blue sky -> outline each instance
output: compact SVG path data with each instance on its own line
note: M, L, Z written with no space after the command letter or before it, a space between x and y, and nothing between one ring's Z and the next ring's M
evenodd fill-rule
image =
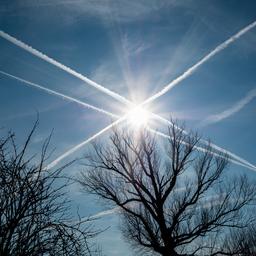
M132 101L140 102L162 89L167 84L197 62L221 43L248 25L256 20L256 1L238 1L234 0L218 1L199 0L195 1L161 0L116 1L44 0L2 1L0 5L0 26L2 30L102 85L126 97ZM254 28L216 55L203 65L192 75L150 104L150 110L167 118L171 116L185 122L188 128L194 128L218 145L235 153L255 165L256 122L256 28ZM52 146L55 150L52 156L52 161L67 150L109 125L111 121L109 117L24 85L20 82L0 74L0 120L1 134L12 128L21 140L28 132L39 111L40 123L38 131L33 140L32 150L37 150L43 140L53 130ZM65 72L19 48L0 37L0 70L63 93L117 114L124 114L124 105ZM127 245L122 242L116 215L108 215L99 220L99 225L111 227L98 239L107 255L132 255ZM70 189L70 194L74 200L74 207L78 203L83 214L95 214L105 207L91 197L80 193L79 189L75 186ZM251 170L233 165L230 170L255 175ZM85 147L69 157L63 163L83 154ZM67 171L73 174L83 168L77 164Z

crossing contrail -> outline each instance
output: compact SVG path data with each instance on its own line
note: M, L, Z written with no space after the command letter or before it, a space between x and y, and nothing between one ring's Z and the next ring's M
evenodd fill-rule
M106 132L123 121L127 118L127 115L124 115L124 116L120 118L114 122L104 128L97 133L93 135L89 138L84 141L73 147L57 158L49 164L47 165L46 169L50 169L54 167L61 161L65 158L72 154L76 151L78 150L85 145L89 143L95 139L99 136Z
M122 96L93 81L90 79L79 73L59 62L28 45L12 36L0 30L0 36L15 45L21 48L35 56L59 68L68 73L85 82L95 88L110 96L123 103L127 105L129 105L132 103Z
M112 97L121 102L127 105L131 105L132 103L124 97L91 80L83 75L79 73L59 62L55 60L21 41L3 31L0 31L0 36L5 39L19 47L44 60L49 63L50 63L63 70L83 81ZM144 105L153 101L167 92L183 80L194 73L198 68L218 53L223 50L246 33L252 29L256 26L256 20L250 24L222 43L204 57L198 62L187 70L180 76L171 82L167 85L160 91L147 99L140 105Z
M95 139L99 136L111 129L120 123L126 120L128 116L128 114L126 114L100 131L84 141L73 147L57 158L49 164L48 164L46 168L50 169L57 165L62 160L75 152L85 145L89 143ZM247 161L240 157L239 157L231 152L224 149L214 144L210 143L210 146L215 149L234 158L235 159L229 159L229 161L233 163L255 171L256 171L256 166L253 165ZM163 137L169 136L162 133L161 133L150 128L149 129ZM155 115L163 121L168 122L172 124L171 122L157 115ZM216 152L212 152L210 153L216 156L221 157L222 157L221 154L215 153ZM204 140L201 140L203 143L208 144L208 141ZM176 126L174 126L178 129L182 129ZM186 134L188 133L184 131L182 131ZM199 149L201 149L205 151L205 149L201 148Z
M254 171L256 171L256 166L248 166L248 164L243 163L239 161L237 161L233 159L229 159L229 161L237 165L239 165ZM210 152L205 148L198 146L193 147L199 151L204 152L208 152L212 155L216 156L217 157L224 158L226 157L222 155L215 152ZM170 139L170 136L161 132L155 130L151 128L147 127L147 128L149 131L162 137ZM185 145L188 144L188 143L184 141L180 142ZM212 144L210 144L210 147L212 147ZM227 153L225 152L224 152L222 153Z
M119 118L121 117L112 113L96 107L92 105L83 102L74 98L58 92L47 88L43 86L29 81L13 75L6 72L0 70L0 73L11 78L19 81L26 84L27 85L38 89L46 92L50 94L55 95L62 98L72 102L74 102L82 106L99 112L107 115L114 118ZM225 153L244 164L245 165L252 168L255 168L255 166L251 164L251 163L240 157L231 152L224 149L216 145L211 143L212 148L213 148L223 153ZM161 117L158 115L151 113L154 118L164 122L170 125L171 124L172 125L173 123L166 119ZM62 160L62 159L66 157L66 155L64 155L58 162ZM89 142L95 138L94 135L92 139L89 138ZM204 140L200 140L203 141L201 142L208 143L208 142ZM180 129L177 125L175 128ZM86 144L88 143L86 143L81 145L81 147ZM236 160L235 163L239 163ZM72 152L70 154L74 152L72 150ZM185 131L182 132L186 133ZM79 146L78 149L80 148ZM60 158L56 159L57 160Z
M85 145L89 143L95 139L102 134L106 132L126 119L129 114L128 114L121 117L117 120L106 127L86 140L73 147L57 158L49 164L49 165L45 168L50 169L57 165L62 160L75 152ZM252 165L251 163L240 157L231 152L224 149L214 144L210 143L210 146L215 149L221 152L221 153L228 154L229 156L234 158L235 159L230 158L229 160L233 163L244 167L252 170L256 171L256 166ZM159 120L169 124L173 125L173 123L166 119L154 114L151 115ZM151 131L163 137L169 138L169 136L160 132L157 131L151 128L147 128ZM222 157L222 155L214 152L210 153L216 156ZM208 141L201 139L201 140L204 144L208 144ZM204 150L205 152L205 149L197 146L198 150ZM182 129L175 125L175 128L180 130ZM181 131L185 134L187 134L187 132L183 130Z
M157 93L153 95L143 102L141 105L144 105L149 103L155 100L170 90L175 86L185 79L191 75L202 65L221 51L223 50L238 39L243 35L252 29L256 26L256 21L255 21L250 24L242 29L238 32L222 43L204 57L202 59L187 70L181 75L172 81L161 90Z
M107 115L113 118L118 118L118 116L105 110L94 106L86 103L84 102L56 91L43 86L36 83L31 82L27 80L23 79L19 77L3 71L1 70L0 69L0 74L4 75L23 83L28 86L31 87L36 88L43 91L47 92L49 94L57 96L69 101L74 102L82 106L99 112Z
M233 153L232 152L225 149L213 143L211 143L210 144L211 147L216 150L220 152L228 155L238 161L251 168L256 169L256 166L252 164L246 160ZM187 132L176 125L172 122L158 115L154 114L152 114L153 118L157 119L168 124L169 125L174 125L175 128L182 131L182 133L187 134L188 134ZM207 140L201 139L199 140L206 145L210 143L208 142Z
M122 96L100 85L79 73L51 58L41 52L37 50L17 39L2 31L0 31L0 36L21 48L42 59L49 63L50 63L72 75L85 82L108 95L125 104L130 106L134 104ZM197 63L186 71L179 77L174 80L169 84L163 88L160 92L150 97L139 105L142 106L150 102L163 95L173 87L186 78L195 72L197 68L198 68L216 54L224 49L230 44L239 38L244 34L256 26L256 21L255 21L249 25L241 30L236 34L231 37L223 43L218 46L212 51ZM240 161L254 168L255 166L251 164L247 161L239 157L232 153L212 144L211 146L220 152L227 153L231 156ZM103 130L104 130L110 126L108 126L98 133L92 136L94 140L94 138L99 136ZM157 117L159 118L168 122L169 121L159 116ZM68 155L62 157L58 162ZM86 141L84 141L82 146L84 145ZM75 148L80 145L79 143ZM69 152L68 150L64 155ZM87 139L91 141L91 138ZM70 154L74 152L71 150L72 152Z
M52 168L65 158L72 154L78 150L85 145L89 143L95 139L102 134L106 132L123 121L127 118L129 114L126 114L108 126L104 128L103 129L86 140L73 147L57 158L49 164L46 168L48 169ZM214 149L224 154L228 155L233 158L228 159L233 163L239 165L252 170L256 171L256 166L255 166L249 162L242 158L229 151L222 148L210 142L210 146ZM166 119L155 114L151 114L159 120L169 124L173 125L173 123ZM163 137L164 134L149 128L149 129ZM216 153L214 152L210 152L214 155L217 156L222 157L221 154ZM209 144L209 142L205 140L201 139L200 141L204 143L205 144ZM180 130L182 129L175 125L175 128ZM183 134L188 134L186 131L182 130ZM165 135L166 138L169 135ZM201 148L199 149L206 150L202 148Z

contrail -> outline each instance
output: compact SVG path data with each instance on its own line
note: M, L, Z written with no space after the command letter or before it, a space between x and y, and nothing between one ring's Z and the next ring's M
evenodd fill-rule
M95 139L102 134L109 130L123 121L127 118L129 114L126 114L100 131L89 138L88 139L73 147L69 150L50 163L46 168L48 169L52 168L65 158L72 154L79 149L90 142ZM255 171L256 170L256 166L252 165L251 163L240 157L231 152L224 149L214 144L210 143L210 146L218 151L223 152L221 153L227 154L231 157L232 157L237 160L230 159L230 161L234 163L235 164L242 166ZM173 125L173 123L164 118L159 116L155 114L151 114L157 119L169 124ZM208 141L201 139L201 140L204 144L208 144ZM221 157L221 155L217 153L211 152L215 155ZM148 129L150 129L156 133L162 134L150 128ZM188 134L186 131L182 130L183 134ZM175 128L180 130L182 129L177 126L175 126ZM169 135L164 135L167 136Z
M61 161L65 158L72 154L79 149L90 142L95 139L99 136L125 120L129 114L127 114L122 117L121 117L117 120L106 127L86 140L73 147L57 158L49 164L46 168L49 169L53 168L55 166ZM256 171L256 166L253 165L247 161L240 157L239 157L231 152L224 149L216 145L211 143L210 146L215 149L234 158L238 160L238 161L231 159L229 160L233 163L244 167L252 170ZM147 128L151 131L163 137L169 138L169 136L150 128ZM171 122L155 114L151 114L162 121L172 124ZM220 154L213 152L210 153L219 157L223 157ZM205 152L205 148L197 147L197 149ZM205 140L200 140L206 144L208 144L209 143ZM182 129L176 126L174 127L178 129ZM184 133L187 134L187 132L183 130Z
M256 169L256 166L252 164L246 160L238 156L230 151L227 150L222 148L222 147L217 146L216 144L210 143L210 146L214 149L222 153L227 154L231 157L247 166L252 168L255 169ZM179 130L181 130L181 128L173 124L174 123L158 115L154 114L152 114L153 118L157 119L168 124L169 125L174 125L175 128ZM207 140L201 139L200 141L205 144L208 144L209 142ZM184 130L181 131L185 134L189 134Z
M127 105L131 104L132 103L122 96L91 80L83 75L64 65L50 57L37 50L21 41L10 35L0 30L0 36L15 45L21 48L35 56L59 68L68 73L85 82L95 88L114 98L119 101Z
M74 102L84 107L95 110L99 112L115 118L119 118L121 117L112 113L96 107L92 105L83 102L74 98L58 92L47 88L43 86L29 81L13 75L0 70L0 73L11 78L19 81L26 84L27 85L44 91L50 94L55 95L62 98L72 102ZM212 147L217 150L223 153L226 153L239 161L252 168L256 167L244 159L236 155L229 151L225 150L218 146L213 144L211 144ZM151 113L154 118L164 122L172 125L172 122L158 115ZM70 154L67 155L64 154L55 160L56 162L58 159L58 162L62 160L64 158ZM89 141L87 142L89 142L94 139L97 134L93 136L93 138L88 139ZM87 144L86 140L83 145L83 141L81 147L86 144ZM208 143L208 142L204 140L200 140L203 141L201 142ZM175 128L180 129L179 127L175 126ZM74 150L75 151L80 148L79 146L78 148ZM73 153L73 150L72 152L69 154Z
M255 21L250 24L222 43L204 57L202 59L187 70L181 75L172 81L161 90L157 93L153 95L143 102L141 105L144 105L153 101L164 94L170 90L179 83L191 75L202 65L217 54L218 53L223 50L238 39L243 35L252 29L256 26L256 21Z
M124 116L120 118L106 127L104 128L100 131L84 141L73 147L57 158L49 164L47 165L46 169L50 169L57 165L60 161L72 154L79 149L85 145L89 143L96 138L112 128L117 125L123 121L127 118L127 115L124 115Z
M2 31L0 31L0 36L21 48L42 59L49 63L50 63L72 75L76 77L110 96L123 103L127 105L134 104L122 96L100 85L79 73L64 65L51 58L28 45L17 39ZM140 106L144 105L152 101L161 96L184 79L194 73L196 70L198 68L212 57L225 48L230 44L239 38L244 34L256 26L256 21L255 21L231 37L223 43L218 46L211 52L202 59L196 64L183 73L182 75L174 80L168 85L161 90L161 91L145 100ZM230 152L234 158L242 160L243 162L246 161L253 168L255 167L245 160L237 156ZM229 152L215 145L217 149L221 151L221 152L225 151L224 154ZM109 126L105 127L108 128ZM60 158L63 159L64 157Z
M232 160L234 159L229 159L229 161L237 165L239 165L254 171L256 171L256 166L250 165L249 167L248 164L241 163L240 161ZM162 137L170 139L170 136L161 132L155 130L151 128L147 127L147 128L149 131ZM195 146L196 149L202 152L207 152L207 149L203 148L204 147ZM224 156L223 156L217 153L213 152L208 152L211 154L217 157L224 158L226 157ZM189 143L187 143L184 141L180 142L185 145ZM209 145L212 147L212 144ZM225 152L224 152L222 153L227 153Z
M115 213L121 212L120 211L120 207L115 207L113 208L108 210L104 210L97 213L93 215L89 216L83 217L77 221L72 221L72 222L74 225L81 224L89 220L97 219L98 218L103 217L114 214ZM70 223L69 221L68 223Z
M87 220L89 220L95 218L103 217L117 213L120 213L121 208L119 207L115 207L113 208L108 210L104 210L93 215L92 216L84 217L79 221L78 220L75 224L81 223ZM203 208L209 208L212 206L217 206L221 204L220 200L222 195L222 194L217 196L209 196L205 197L210 199L204 201L200 203L202 204L197 206L198 209ZM172 192L182 192L186 190L186 186L172 190L174 191ZM165 209L168 210L168 208ZM225 197L225 194L223 194L224 195Z
M113 118L118 118L118 116L105 110L94 106L74 98L66 95L62 93L55 91L43 86L36 83L31 82L27 80L21 78L17 76L15 76L9 73L0 70L0 74L7 76L10 78L17 80L21 82L30 87L36 88L43 91L47 92L49 94L57 96L69 101L74 102L84 107L94 110L112 117Z
M211 115L203 121L201 125L204 126L214 123L220 122L221 120L225 119L238 112L239 111L252 100L256 97L256 88L254 88L254 89L248 92L246 96L237 102L231 107L222 112L217 114Z
M102 211L95 214L89 217L90 218L97 218L113 214L119 212L121 208L120 207L117 207L107 210Z

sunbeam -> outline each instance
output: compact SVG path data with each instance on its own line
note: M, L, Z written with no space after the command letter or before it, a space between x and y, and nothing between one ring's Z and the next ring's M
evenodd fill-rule
M145 124L146 126L150 118L150 113L145 109L139 106L137 106L129 110L128 111L127 115L128 115L127 119L128 121L128 125L133 126L131 127L137 129L141 128L144 128Z

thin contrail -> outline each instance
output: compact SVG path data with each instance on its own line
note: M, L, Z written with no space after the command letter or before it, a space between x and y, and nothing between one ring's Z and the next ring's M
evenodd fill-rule
M108 210L104 210L97 213L93 215L89 216L83 217L77 221L72 221L72 222L74 225L81 224L88 221L89 220L91 220L103 217L114 214L115 213L121 212L120 211L121 207L115 207L113 208ZM68 223L70 223L69 221Z
M82 218L80 221L76 222L76 224L95 218L103 217L117 213L120 213L121 208L119 207L115 207L113 208L108 210L104 210L93 215ZM205 202L201 202L201 205L198 205L197 208L198 209L202 208L206 209L211 207L212 206L217 206L221 204L220 200L222 195L226 196L228 196L225 194L221 194L221 195L209 196L205 197L210 199L203 201ZM177 192L179 193L184 191L187 189L186 186L172 190L174 191L172 192ZM166 209L168 210L167 207Z
M232 152L225 149L216 145L217 144L210 143L210 146L214 149L222 153L227 154L231 157L247 166L252 168L255 169L256 169L256 166L252 164L246 160L233 153ZM151 115L154 117L154 118L166 123L169 125L174 125L175 128L182 131L184 134L188 134L187 132L176 125L172 124L174 123L158 115L154 114ZM205 144L208 144L209 142L207 140L201 139L200 141Z
M17 80L21 82L30 87L36 88L43 91L47 92L49 94L57 96L69 101L74 102L84 107L94 110L112 117L113 118L118 118L118 116L105 110L94 106L86 103L84 102L56 91L43 86L36 83L31 82L27 80L23 79L19 77L3 71L1 70L0 69L0 74L7 76L10 78Z
M46 168L48 169L52 168L65 158L72 154L79 149L90 142L95 139L99 136L112 128L117 125L121 122L125 120L129 114L126 114L100 131L92 136L86 140L73 147L60 156L49 164ZM214 144L210 143L210 146L218 151L222 153L226 154L235 159L231 159L229 160L235 164L242 166L255 171L256 170L256 166L255 166L249 162L242 158L229 151L222 148ZM173 125L173 123L164 118L161 117L155 114L151 114L157 119ZM204 144L208 144L208 141L201 139L201 140ZM212 152L213 155L220 156L221 158L221 155L217 153ZM177 126L175 126L175 128L180 130L182 129ZM185 134L187 134L187 132L183 130L181 131ZM160 133L152 129L155 132L160 134Z
M12 36L0 30L0 36L21 48L42 59L49 63L50 63L76 77L108 95L125 104L129 105L132 103L122 96L93 81L81 74L53 59L44 54ZM218 53L223 50L246 33L252 29L256 26L256 20L250 24L225 41L219 45L213 50L194 65L187 70L180 76L171 82L167 85L160 91L147 99L140 105L144 105L148 103L153 101L167 92L183 80L194 73L198 68Z
M121 208L120 207L117 207L107 210L102 211L95 214L89 217L90 218L97 218L113 214L119 212Z
M243 35L252 29L256 26L256 21L255 21L250 24L222 43L204 57L198 62L187 70L181 75L172 81L161 90L157 93L153 95L143 102L142 105L144 105L153 101L164 94L170 90L179 83L191 75L202 65L218 53L223 50L227 47L232 43L238 39Z
M64 65L51 58L28 45L17 39L2 31L0 31L0 36L5 39L27 51L36 56L54 65L87 83L101 91L123 103L129 105L134 104L122 96L100 85L79 73ZM256 26L256 21L255 21L224 42L217 47L196 64L183 73L183 74L161 90L160 92L152 96L139 105L142 106L154 100L159 97L165 93L184 79L192 74L196 69L207 61L212 57L225 48L231 43ZM223 149L215 145L212 145L222 152L229 153L235 158L241 160L245 163L245 161L252 167L254 168L254 166L245 160L239 157L234 154ZM97 135L96 133L93 137ZM61 157L62 160L64 157Z
M232 159L229 159L229 161L237 165L239 165L254 171L256 171L256 166L248 166L248 165ZM151 128L147 127L147 128L149 131L162 137L170 139L170 136L161 132L155 130ZM195 147L196 149L202 152L207 152L209 151L208 150L202 147L196 146ZM211 154L217 157L223 158L224 160L225 156L224 156L214 152L209 152ZM185 145L188 144L188 143L184 141L180 142ZM209 145L212 147L212 144ZM226 153L225 151L224 153Z
M124 116L120 118L106 127L104 128L100 131L84 141L73 147L57 158L49 164L47 165L46 169L50 169L57 165L60 161L72 154L79 149L85 145L89 143L96 138L112 128L117 125L123 121L127 118L127 115L124 115Z
M217 114L211 115L208 117L203 121L202 122L201 126L205 126L210 124L219 122L224 119L225 119L238 112L239 111L252 100L256 97L256 88L255 88L248 92L246 96L237 102L231 107L222 112Z
M110 116L115 118L119 118L121 117L112 113L96 107L92 105L83 102L74 98L58 92L47 88L43 86L29 81L13 75L0 70L0 73L11 78L19 81L26 84L26 85L31 86L40 90L42 90L48 93L76 103L84 107L95 110L99 112ZM236 155L231 152L221 148L222 147L216 146L218 145L211 144L212 147L217 150L223 153L227 153L228 154L242 163L243 163L249 167L254 168L256 167L244 159ZM153 117L168 124L173 124L170 121L157 115L152 113ZM55 161L59 159L61 157L61 158L58 162L62 160L62 159L66 157L66 155L65 154L55 160ZM95 135L94 135L92 139L91 138L87 139L90 141L93 140ZM204 140L200 140L203 141L201 142L208 143L208 142ZM81 147L86 144L88 143L85 143L81 145ZM175 126L175 128L180 129L179 127ZM70 154L74 152L72 150L72 152ZM80 148L79 146L78 149Z
M127 105L131 104L132 103L122 96L91 80L83 75L79 73L59 62L28 45L12 36L0 30L0 36L15 45L27 51L33 55L57 67L68 73L85 82L95 88L114 98L119 101Z

